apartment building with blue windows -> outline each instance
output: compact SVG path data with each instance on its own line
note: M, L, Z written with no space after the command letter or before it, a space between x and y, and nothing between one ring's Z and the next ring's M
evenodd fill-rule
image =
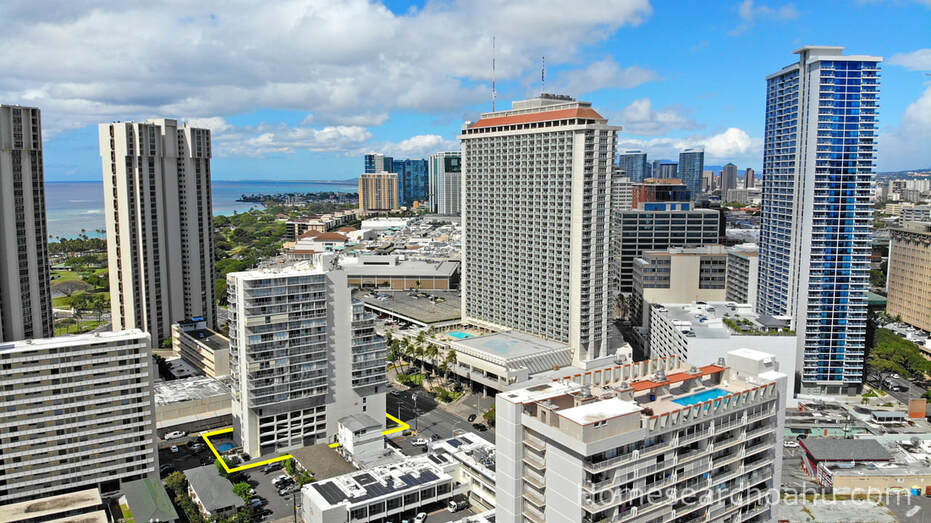
M798 337L797 390L802 393L829 394L855 393L862 385L863 377L873 200L871 189L876 148L880 67L881 57L854 55L843 56L843 47L806 46L796 51L800 60L767 77L767 86L759 276L758 313L789 317Z
M640 182L649 177L650 169L647 160L647 153L637 150L629 150L622 153L618 154L618 167L623 170L626 176L629 177L631 182Z
M403 205L411 205L415 201L427 201L429 192L429 172L427 159L410 159L400 160L394 159L392 172L398 173L399 197Z
M682 151L679 155L678 172L677 177L683 181L691 192L693 199L697 199L702 191L702 178L704 167L704 151L700 148L690 148Z

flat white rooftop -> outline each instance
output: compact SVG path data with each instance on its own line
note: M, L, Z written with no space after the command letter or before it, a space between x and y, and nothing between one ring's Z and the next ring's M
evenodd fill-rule
M558 411L559 415L568 419L580 425L584 425L629 414L638 413L643 410L636 402L630 401L626 401L616 398L612 398L593 402L576 407L571 408Z

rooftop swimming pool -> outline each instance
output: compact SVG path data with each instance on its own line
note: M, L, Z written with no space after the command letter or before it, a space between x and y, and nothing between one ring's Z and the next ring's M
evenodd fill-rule
M454 338L462 340L463 339L473 338L474 336L471 334L465 332L459 331L453 331L446 333L450 336Z
M714 388L687 396L671 400L675 403L685 406L690 406L731 394L731 392L718 388Z

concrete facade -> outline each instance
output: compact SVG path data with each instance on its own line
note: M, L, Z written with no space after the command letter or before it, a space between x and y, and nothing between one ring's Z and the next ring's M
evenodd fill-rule
M695 367L675 357L621 365L500 394L496 401L496 522L511 523L533 522L646 521L693 519L707 521L770 521L774 516L766 491L779 486L781 476L786 378L770 355L746 349L731 352L717 364ZM696 394L712 391L718 399L703 401Z
M462 298L463 321L499 329L512 328L568 344L575 352L577 361L596 359L606 354L610 293L604 284L608 276L613 163L618 126L612 126L588 104L566 96L542 95L535 99L513 102L513 109L483 114L479 122L466 122L459 137L462 143L463 201L462 224Z
M892 229L888 261L886 313L892 317L901 316L902 321L926 331L931 331L931 224L911 222L899 229Z
M210 130L178 125L175 119L155 119L142 122L99 124L99 147L102 163L112 321L114 330L138 328L149 333L154 346L171 335L171 324L187 318L203 317L211 327L216 323L210 160L212 154Z
M728 256L726 248L718 245L691 248L671 248L661 251L647 251L633 261L633 293L635 304L633 315L635 324L642 324L645 318L643 312L647 311L650 303L679 303L695 301L723 301L725 297L725 280Z
M155 413L151 383L151 349L148 335L138 329L21 341L0 345L0 383L7 385L0 392L0 448L3 457L0 463L0 504L39 498L84 487L99 487L102 493L116 492L122 482L158 475L158 457L155 451Z
M229 375L229 339L213 330L208 328L205 320L198 318L177 323L172 325L172 347L175 352L181 355L182 359L205 375L213 378Z
M398 174L389 172L363 173L359 179L359 203L361 211L389 211L399 209L400 205L398 180Z
M743 244L728 249L728 256L725 300L736 303L745 303L756 309L757 291L759 275L759 247L754 244Z
M429 204L431 212L443 215L458 215L461 211L461 151L456 151L431 154L429 160Z
M40 110L36 108L5 105L0 105L0 243L3 247L0 251L0 342L54 336L49 277L48 241L44 189L44 174Z
M332 440L338 431L338 420L352 414L366 413L383 422L385 410L386 374L384 340L375 333L374 315L365 312L362 302L351 300L345 272L332 267L332 259L326 255L292 265L229 274L227 278L230 309L231 367L234 428L234 437L251 457Z

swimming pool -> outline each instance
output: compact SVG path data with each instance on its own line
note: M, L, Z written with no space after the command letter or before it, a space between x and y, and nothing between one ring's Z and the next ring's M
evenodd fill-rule
M465 332L459 331L452 331L447 333L450 336L460 340L474 337L473 335Z
M684 397L671 400L676 403L685 406L689 406L731 394L730 392L719 388L714 388Z

